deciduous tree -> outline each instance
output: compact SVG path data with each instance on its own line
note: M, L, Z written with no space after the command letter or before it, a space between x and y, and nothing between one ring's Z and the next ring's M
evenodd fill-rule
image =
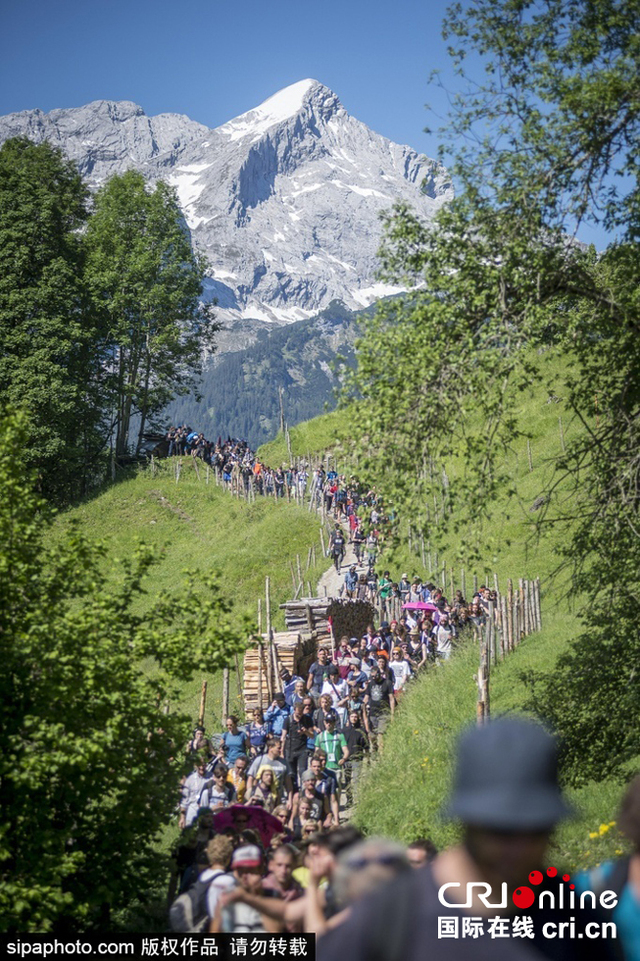
M566 558L573 566L577 596L587 594L583 634L554 677L534 681L536 705L565 735L565 769L575 781L615 770L640 749L639 696L635 672L640 646L634 599L639 596L640 494L638 463L640 402L640 313L637 239L640 228L638 153L640 111L639 54L640 3L609 0L480 0L472 4L454 4L444 23L461 81L447 129L459 145L450 163L458 196L429 229L404 207L388 218L382 260L385 277L405 280L413 292L381 310L360 345L356 387L368 446L374 457L384 448L389 493L411 509L415 527L454 522L467 538L467 557L486 548L476 525L507 480L501 466L519 430L515 412L518 391L539 378L538 350L554 346L568 358L563 395L585 430L557 462L544 521L566 525ZM610 231L611 243L600 255L573 240L590 223ZM486 68L482 79L467 76L480 58ZM442 468L455 463L451 478L443 485ZM561 508L554 496L562 483L565 499ZM607 668L598 674L598 656Z
M0 151L0 403L18 405L27 413L29 428L20 456L29 464L37 466L42 490L50 497L65 498L83 492L97 464L101 448L100 357L96 330L87 308L83 282L83 259L80 233L86 221L87 191L75 166L64 159L60 151L45 143L36 145L21 137L5 142Z
M152 551L141 546L135 557L110 564L101 548L73 529L52 538L47 504L37 495L16 451L24 447L26 432L24 418L4 417L0 439L0 661L0 931L88 931L108 921L108 908L125 905L142 896L161 870L153 849L158 830L174 815L181 767L181 750L189 719L162 711L168 699L174 701L176 682L220 668L245 643L213 578L187 574L171 595L143 599L154 559ZM155 668L142 670L143 662Z
M172 189L162 182L149 189L140 173L132 172L112 177L96 195L94 209L86 232L87 274L94 308L106 327L106 344L110 357L112 399L116 455L124 455L130 447L139 451L145 426L176 394L187 393L198 383L204 349L213 350L212 335L218 327L213 321L210 308L200 301L205 262L192 249L189 234ZM139 427L135 438L129 436L132 415L139 415Z

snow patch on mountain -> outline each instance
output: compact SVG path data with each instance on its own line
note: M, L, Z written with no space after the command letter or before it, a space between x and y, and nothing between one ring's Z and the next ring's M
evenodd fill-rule
M79 108L55 110L46 115L37 109L0 118L0 141L21 134L37 142L49 140L75 161L93 189L113 174L135 168L151 181L162 179L173 184L194 244L210 264L204 296L218 304L218 316L226 326L242 328L244 338L253 320L258 328L308 318L336 300L355 310L400 289L379 283L376 276L381 232L380 214L397 202L408 203L426 223L453 194L448 174L439 164L407 146L392 143L350 115L332 90L309 78L289 86L247 112L213 130L178 113L147 117L141 107L131 102L98 101Z
M270 128L289 119L301 110L306 94L314 87L318 85L316 80L307 79L288 86L269 98L257 107L235 118L218 128L218 132L234 141L250 135L252 142L257 141Z

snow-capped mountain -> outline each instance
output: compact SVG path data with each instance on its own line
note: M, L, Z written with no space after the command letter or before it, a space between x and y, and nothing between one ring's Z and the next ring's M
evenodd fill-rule
M335 300L357 309L392 291L375 282L376 255L381 235L380 213L398 201L408 202L427 221L453 194L446 170L408 147L394 144L348 114L334 93L315 80L304 80L280 91L259 106L213 130L180 115L164 114L149 119L135 103L99 101L82 107L49 112L27 111L0 118L0 141L23 134L37 142L47 140L61 147L94 187L111 175L134 167L151 180L162 178L174 185L195 245L203 251L211 267L206 290L219 301L219 319L246 327L286 323L308 317Z

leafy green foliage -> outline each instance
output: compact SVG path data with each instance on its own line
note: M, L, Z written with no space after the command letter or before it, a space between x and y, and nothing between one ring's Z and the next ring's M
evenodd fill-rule
M129 430L132 412L141 415L135 450L139 450L147 423L177 393L188 393L200 376L203 348L213 348L212 335L218 328L213 322L211 311L199 301L205 268L203 259L195 254L173 190L161 181L149 192L141 174L131 171L123 175L112 177L96 196L94 210L86 233L87 269L86 274L93 305L105 328L105 348L110 358L112 405L115 412L116 455L125 454L130 443Z
M83 258L80 231L86 219L86 189L75 166L63 159L61 152L44 143L37 146L20 138L6 141L0 149L0 337L3 345L0 360L0 403L19 406L27 413L29 429L22 455L28 465L37 465L41 488L49 497L64 498L84 490L98 461L101 446L100 357L95 347L96 333L87 310L83 284Z
M638 465L640 401L640 320L638 295L638 126L640 115L638 52L639 2L620 5L607 0L481 0L476 5L453 5L444 26L462 77L469 52L485 59L486 76L455 99L449 135L465 138L451 165L460 192L429 231L404 207L388 218L382 261L385 275L415 288L400 304L381 310L358 347L359 365L352 392L362 398L356 419L365 437L360 446L371 467L389 465L381 484L400 515L411 513L415 527L438 537L455 535L467 559L493 552L487 522L496 493L505 487L510 449L522 442L524 432L516 416L518 394L540 378L540 352L552 345L567 356L566 376L559 392L584 428L557 458L538 520L541 527L552 524L564 533L564 561L573 568L575 597L588 597L584 633L552 675L532 680L537 710L555 723L564 740L565 772L576 783L617 770L640 750L635 672L640 643L634 600L639 592L640 496ZM598 222L618 235L601 257L570 239L580 225Z
M35 494L16 451L24 445L25 422L6 417L0 445L0 481L4 493L0 506L0 655L4 666L0 680L0 912L3 930L34 931L88 929L108 922L109 907L125 904L144 893L147 874L155 865L151 849L158 830L174 814L182 742L189 719L174 713L166 716L163 706L175 696L177 682L222 667L244 644L242 625L234 622L213 578L186 574L171 593L153 594L154 551L144 547L105 570L104 550L91 542L73 525L52 540L46 504ZM143 674L139 662L153 657L158 669ZM138 600L149 591L144 607Z

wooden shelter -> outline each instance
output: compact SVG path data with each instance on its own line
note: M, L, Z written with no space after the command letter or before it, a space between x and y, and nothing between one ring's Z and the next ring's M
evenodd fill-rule
M351 636L361 636L375 617L375 608L367 603L337 600L329 598L303 598L280 605L285 611L286 632L263 634L254 639L254 645L245 652L243 676L243 695L246 716L257 707L266 708L272 701L274 694L281 689L279 673L284 666L294 675L298 675L306 679L310 666L316 658L319 647L325 646L334 651L337 638L345 633Z

